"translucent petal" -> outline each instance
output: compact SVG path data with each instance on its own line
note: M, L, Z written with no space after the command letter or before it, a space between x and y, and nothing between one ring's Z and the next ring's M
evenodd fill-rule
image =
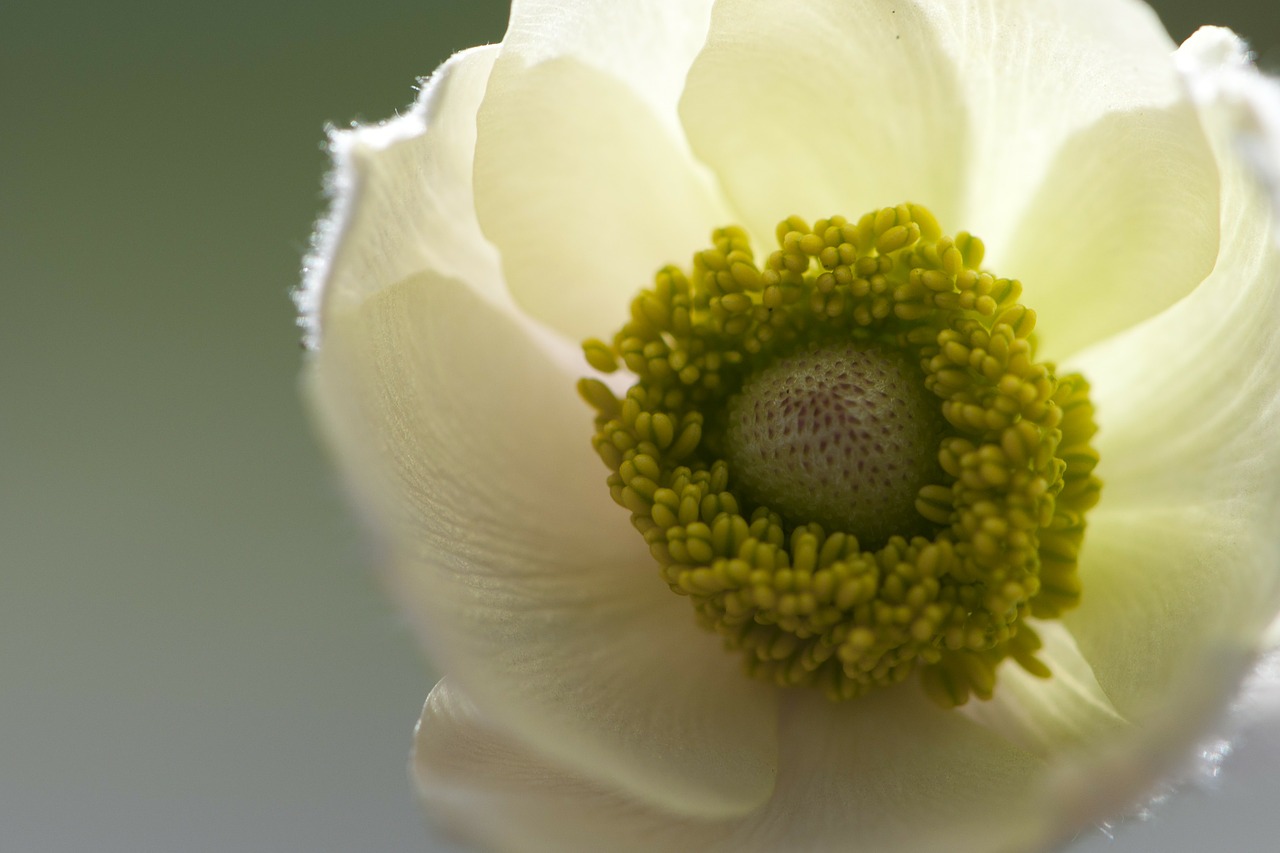
M690 63L704 42L713 0L631 0L624 4L599 3L594 0L515 0L503 46L504 56L517 56L526 67L552 60L568 57L624 82L660 119L675 127L675 108Z
M834 704L809 691L792 695L782 721L783 746L778 789L773 799L753 814L733 821L708 821L679 817L641 806L540 759L494 728L447 682L432 692L419 727L413 770L428 809L461 835L496 850L741 851L816 850L946 852L1028 849L1047 840L1056 816L1039 798L1046 778L1044 764L962 717L934 706L913 687L879 694L858 702Z
M1149 812L1153 819L1115 826L1115 846L1099 838L1079 852L1106 853L1109 848L1184 851L1206 851L1225 846L1242 851L1265 851L1273 849L1280 822L1278 792L1274 782L1275 770L1280 764L1280 684L1276 680L1275 661L1266 661L1246 680L1242 702L1234 704L1228 718L1215 725L1212 737L1201 740L1193 761L1182 770L1173 786L1163 784L1161 794L1170 790L1176 797L1162 796ZM1248 709L1234 706L1247 703Z
M697 820L655 809L605 785L597 784L537 754L488 720L448 678L431 690L417 728L411 770L426 811L438 825L480 849L516 853L661 853L665 851L714 850L733 828L733 822Z
M604 334L624 319L629 299L667 263L687 265L693 251L706 245L712 229L733 221L711 176L693 159L674 116L678 86L706 28L706 3L647 2L627 5L628 12L589 3L549 4L519 3L513 14L512 33L494 70L478 120L475 177L477 209L484 232L500 250L506 279L516 302L530 314L574 339ZM600 42L600 28L627 32L612 42ZM677 22L669 40L661 28Z
M962 167L966 177L963 208L954 227L977 233L988 243L990 261L1000 270L1004 247L1064 142L1108 113L1168 105L1180 97L1181 89L1168 58L1174 47L1153 11L1138 0L1048 0L1031 4L1020 0L916 0L915 4L932 29L931 41L953 66L960 104L967 121L960 129L937 131L936 141L954 145L962 141L967 154Z
M324 321L304 378L322 427L385 550L388 578L438 665L455 676L512 728L586 775L603 773L631 792L695 812L731 812L752 806L769 794L775 765L774 700L768 689L744 679L713 637L697 629L687 604L665 589L642 542L603 488L605 469L590 451L591 414L574 392L574 381L588 369L574 348L510 311L491 251L468 216L470 163L464 128L478 105L491 55L481 50L446 66L430 86L429 108L418 118L355 134L341 142L335 212L323 230L303 305Z
M1268 540L1268 533L1253 526L1257 520L1233 518L1231 505L1211 505L1162 508L1148 505L1124 511L1095 512L1081 560L1081 573L1085 594L1081 608L1065 619L1104 689L1124 715L1137 721L1168 701L1171 688L1178 676L1193 670L1207 649L1251 655L1263 624L1276 607L1276 550Z
M1043 354L1054 359L1157 313L1189 292L1210 270L1217 247L1216 166L1169 59L1173 46L1153 12L1143 3L1108 0L1062 0L1033 4L1012 0L922 1L918 4L936 33L935 40L954 64L968 129L963 212L944 227L976 233L986 242L988 267L1024 282L1026 304L1040 312Z
M1206 26L1197 31L1175 53L1175 64L1183 76L1193 99L1218 122L1224 126L1237 151L1269 194L1274 210L1280 212L1280 78L1260 73L1254 65L1248 46L1227 28ZM1280 216L1276 216L1276 238L1280 241Z
M381 124L333 132L330 145L336 166L327 181L333 203L328 216L318 225L312 253L307 257L304 286L297 296L302 322L314 344L320 336L324 312L354 308L379 289L427 267L467 281L491 298L502 299L504 294L496 253L482 236L475 218L471 174L475 135L474 116L497 54L496 46L468 50L453 57L425 82L417 101L406 114Z
M706 47L693 64L679 111L694 151L715 171L749 231L771 239L776 222L792 213L811 218L840 213L849 216L908 200L927 204L943 223L956 223L967 151L965 114L950 61L911 5L860 0L818 0L782 7L762 0L724 0L716 4Z
M1097 743L1123 729L1126 724L1098 683L1090 665L1081 654L1074 639L1059 621L1027 620L1044 644L1037 656L1052 672L1051 677L1044 679L1033 676L1012 659L1005 660L998 670L996 691L989 701L970 700L957 711L1026 750L1047 759Z
M688 607L659 581L647 549L603 490L603 467L589 450L590 417L574 393L573 377L587 368L548 351L555 344L517 318L493 307L465 285L424 273L383 289L356 312L329 316L324 344L311 366L311 390L335 449L387 538L391 580L437 664L506 725L588 775L605 774L642 796L694 813L732 812L758 803L771 790L775 753L772 691L741 676L738 662L723 653L716 638L697 628Z
M994 270L1024 282L1024 302L1039 313L1040 356L1055 360L1151 317L1187 294L1212 271L1219 248L1219 176L1216 162L1191 104L1179 103L1166 108L1152 107L1109 114L1066 140L999 260Z
M1272 221L1268 201L1232 153L1226 133L1216 133L1215 144L1223 174L1223 245L1214 272L1187 298L1159 316L1072 358L1066 366L1090 377L1101 430L1097 438L1104 489L1102 502L1092 513L1080 564L1085 593L1081 608L1066 620L1107 693L1129 719L1178 704L1174 684L1190 690L1221 681L1213 670L1240 671L1248 662L1280 606L1280 442L1275 441L1280 421L1280 255L1271 239Z
M832 839L856 839L856 851L918 851L922 853L1029 849L1042 840L1051 817L1037 800L1036 781L1045 769L1039 760L958 714L936 707L913 683L844 703L832 703L811 691L793 694L783 711L778 791L766 810L742 826L729 848L760 851L829 849Z

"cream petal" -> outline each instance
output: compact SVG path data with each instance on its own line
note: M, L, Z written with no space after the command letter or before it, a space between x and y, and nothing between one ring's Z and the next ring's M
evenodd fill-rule
M504 299L497 254L482 236L475 217L471 177L475 132L475 114L497 55L498 47L481 47L455 55L425 82L417 101L407 113L383 124L333 132L330 147L336 165L327 183L334 204L328 216L317 227L313 250L306 261L304 286L297 295L302 322L312 343L318 342L326 312L354 309L379 289L425 268L464 280L492 299Z
M1273 738L1280 737L1280 648L1270 646L1250 673L1230 711L1228 723L1231 728L1262 734L1268 730Z
M411 770L420 797L432 821L462 841L498 853L595 853L604 849L616 853L656 853L714 849L733 828L732 822L702 821L658 810L546 760L485 718L476 706L446 678L433 688L416 731Z
M601 3L597 0L515 0L503 46L505 56L517 56L524 65L532 67L554 59L571 58L624 82L663 121L675 128L675 108L690 63L704 42L713 0L632 0L624 4Z
M425 272L382 289L355 311L329 314L323 346L309 366L309 389L333 445L387 543L391 586L410 614L434 661L502 722L558 759L590 775L606 776L640 796L695 813L733 812L756 805L772 788L775 754L773 693L740 675L738 660L723 653L716 638L697 628L688 603L669 593L626 513L608 500L603 467L590 450L591 414L574 393L575 372L567 356L548 351L561 340L537 330L524 318L494 306L466 285Z
M966 155L966 117L953 70L941 47L911 4L855 0L816 0L784 7L761 0L720 0L714 8L707 44L691 68L679 111L695 153L714 169L748 229L771 246L776 222L792 214L813 218L840 213L854 218L869 210L910 200L928 205L944 224L956 222Z
M1064 618L1105 691L1126 718L1141 721L1169 702L1173 684L1185 673L1195 670L1207 650L1244 656L1252 655L1262 628L1275 612L1277 597L1276 558L1273 518L1270 530L1257 529L1258 519L1232 518L1230 505L1177 507L1142 506L1123 511L1095 511L1080 560L1081 579L1085 592L1081 607Z
M987 266L1025 283L1025 303L1039 312L1043 353L1054 359L1157 313L1189 292L1211 270L1217 247L1217 167L1169 59L1173 46L1153 12L1143 3L1108 0L1062 0L1033 4L1012 0L919 0L918 4L937 33L936 41L955 64L970 131L962 216L943 226L978 234L987 243Z
M811 217L838 212L850 214L908 199L930 205L947 228L969 230L985 237L996 260L1063 141L1111 111L1166 105L1178 99L1181 90L1168 58L1173 46L1150 9L1138 2L1060 0L1031 6L1012 0L928 0L895 4L825 0L788 8L785 14L758 0L721 0L714 11L707 46L692 67L680 112L695 150L720 176L727 192L755 234L769 236L774 222L792 212Z
M990 261L1002 270L1004 247L1063 142L1109 113L1171 104L1182 92L1168 57L1174 47L1151 8L1136 0L1047 0L1031 4L1021 0L915 0L914 4L933 30L932 44L951 62L967 124L964 200L958 220L943 220L944 227L969 230L987 241Z
M1037 656L1051 669L1052 677L1044 679L1032 675L1010 658L1002 663L997 674L998 687L989 701L972 700L959 708L958 712L1002 736L1023 749L1047 759L1097 743L1118 733L1127 725L1098 683L1090 665L1084 658L1069 631L1059 621L1027 620L1044 644Z
M608 335L626 319L629 300L667 263L688 264L692 252L709 244L711 230L733 220L710 174L693 159L673 112L680 83L706 28L706 4L669 1L626 4L626 11L596 3L521 3L515 7L510 37L494 70L478 120L475 173L476 205L484 232L500 250L506 279L516 301L525 311L573 339ZM618 37L601 42L601 29ZM663 28L676 22L670 40Z
M676 816L642 806L539 758L486 722L464 696L445 681L433 691L418 729L413 770L428 810L453 832L487 849L531 851L701 851L731 853L772 853L779 850L840 850L852 853L1004 851L1031 849L1049 840L1056 814L1041 798L1046 777L1044 764L960 716L932 705L914 686L836 705L809 691L790 695L782 723L783 747L778 787L774 798L757 812L734 821L706 821Z
M471 51L443 67L409 117L338 137L334 211L321 229L302 302L317 350L306 365L305 382L322 427L387 554L388 578L436 662L494 708L503 722L587 774L606 773L636 793L694 811L733 811L756 804L771 790L775 758L774 701L770 691L743 678L712 636L697 629L687 603L668 593L624 511L610 504L603 481L606 471L590 450L591 414L574 392L575 378L589 371L578 350L512 311L493 252L470 215L470 139L494 52Z
M833 704L811 690L790 695L781 717L781 761L777 792L766 808L741 825L726 849L759 851L836 849L833 839L860 853L910 850L914 853L956 853L1025 850L1042 846L1055 816L1038 795L1045 764L1002 738L958 714L937 707L912 683L845 703Z
M1280 252L1271 239L1273 223L1267 199L1231 152L1225 131L1214 135L1223 175L1223 245L1214 271L1190 296L1157 317L1078 355L1065 366L1089 377L1101 429L1096 440L1104 486L1102 502L1092 513L1080 565L1085 594L1080 608L1066 620L1104 689L1130 720L1179 703L1173 684L1219 683L1214 668L1239 669L1255 654L1264 631L1280 609L1280 506L1280 335Z
M1223 715L1223 698L1240 687L1248 662L1237 653L1217 650L1205 654L1169 692L1169 701L1142 722L1126 729L1122 736L1109 738L1083 753L1073 753L1053 762L1044 781L1045 801L1052 804L1053 817L1058 827L1056 836L1065 840L1079 834L1080 828L1103 822L1117 822L1147 812L1154 796L1167 797L1201 768L1205 755L1193 756L1195 745L1207 750L1218 743L1206 737Z
M1273 209L1280 211L1280 79L1259 73L1246 44L1229 29L1207 26L1197 31L1175 53L1175 64L1186 81L1191 97L1218 122L1226 126L1238 152L1270 195ZM1276 216L1276 237L1280 241L1280 216Z
M1187 295L1213 269L1219 246L1219 178L1217 165L1194 109L1187 103L1108 114L1066 141L1003 252L996 271L1024 282L1023 302L1037 311L1041 357L1055 360L1148 318Z

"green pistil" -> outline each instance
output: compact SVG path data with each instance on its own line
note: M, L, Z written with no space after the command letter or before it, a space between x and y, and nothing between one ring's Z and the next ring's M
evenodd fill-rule
M914 506L919 488L940 479L936 448L945 426L935 398L924 388L922 371L906 354L887 347L849 342L782 358L749 379L729 403L725 442L727 460L745 496L754 504L767 505L788 518L805 518L827 530L856 534L864 548L879 548L895 533L909 535L923 532L930 527Z
M778 248L760 268L742 228L716 230L713 247L694 256L692 275L668 266L631 304L631 319L611 341L584 344L589 363L605 373L624 365L637 379L621 401L599 380L583 379L578 388L597 413L594 446L612 472L607 482L614 500L628 509L673 591L690 597L701 622L746 654L748 671L784 686L821 685L832 698L847 699L920 673L928 694L947 707L992 695L996 665L1009 656L1035 675L1049 675L1035 654L1040 642L1023 617L1054 618L1077 603L1080 591L1076 565L1087 510L1099 499L1093 419L1086 381L1034 360L1034 313L1017 303L1021 284L981 271L982 243L966 233L944 238L932 214L918 205L899 205L850 222L839 216L810 225L794 216L777 227Z

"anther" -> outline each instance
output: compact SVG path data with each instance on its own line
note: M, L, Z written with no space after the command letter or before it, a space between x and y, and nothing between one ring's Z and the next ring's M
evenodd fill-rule
M946 706L993 695L999 662L1010 658L1035 676L1048 675L1025 617L1054 618L1077 603L1081 590L1076 563L1085 529L1084 514L1100 497L1087 381L1034 360L1035 313L1018 304L1022 285L982 270L983 244L965 232L947 238L926 208L905 204L870 212L854 222L838 216L809 223L795 215L777 225L777 249L758 265L744 229L729 226L713 233L713 246L695 255L690 273L669 266L632 302L631 319L608 343L593 339L583 345L587 363L601 372L629 369L636 381L621 400L600 380L582 379L579 393L597 412L593 446L610 471L608 493L629 512L672 592L690 597L699 620L744 654L747 672L783 686L818 686L834 699L849 699L919 673L926 694Z

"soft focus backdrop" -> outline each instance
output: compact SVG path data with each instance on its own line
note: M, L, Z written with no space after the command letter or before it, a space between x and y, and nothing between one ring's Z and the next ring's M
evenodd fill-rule
M371 579L369 552L309 428L295 385L300 355L289 296L321 197L323 125L384 118L413 100L413 83L457 48L501 39L507 10L503 0L368 0L358 5L327 0L229 0L219 3L49 1L5 4L0 11L0 702L0 850L18 853L186 853L453 850L422 824L404 769L411 730L434 677L421 662L408 631ZM1082 836L1074 851L1268 850L1280 831L1280 797L1258 781L1280 752L1280 737L1263 734L1239 745L1213 791L1191 790L1145 825L1119 827L1115 844L1098 831ZM1171 0L1156 5L1179 41L1202 22L1227 23L1252 39L1273 71L1280 60L1280 23L1274 0L1227 0L1205 5Z

